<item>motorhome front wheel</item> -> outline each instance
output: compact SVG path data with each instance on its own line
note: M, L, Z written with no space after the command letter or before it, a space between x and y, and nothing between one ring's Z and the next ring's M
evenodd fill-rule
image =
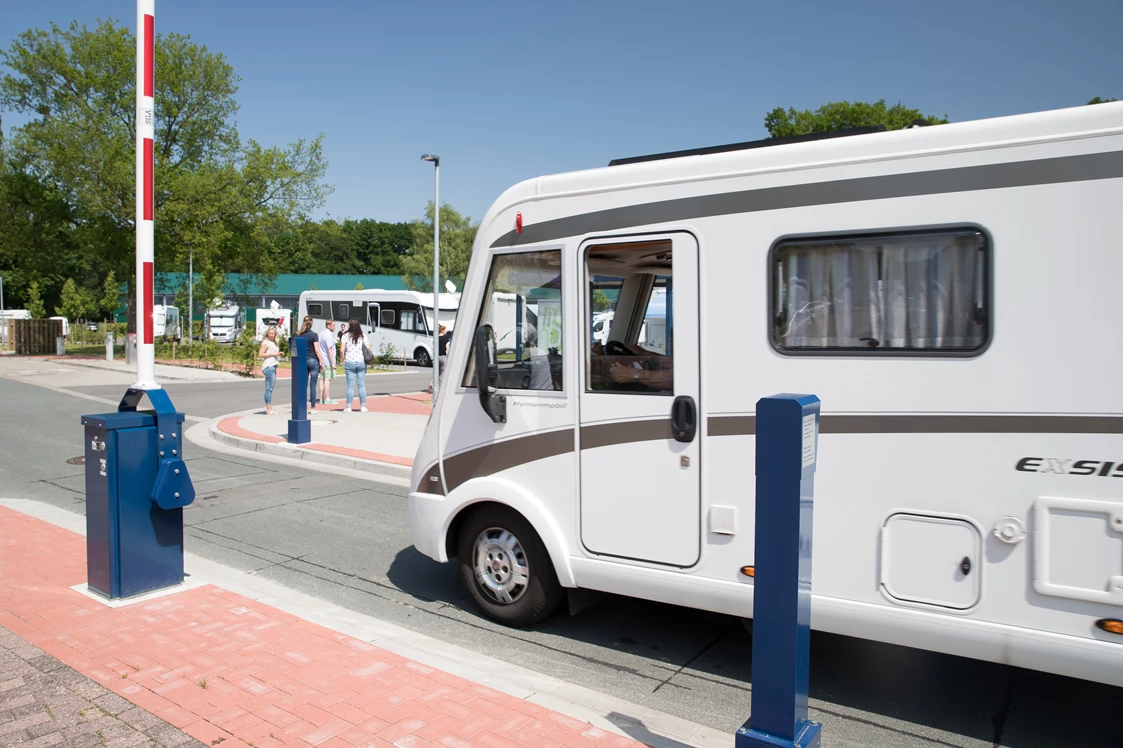
M563 590L558 582L548 555L536 532L521 515L505 507L491 506L476 510L462 525L458 541L458 560L464 582L475 603L487 617L504 624L519 627L529 625L544 618L554 611L563 599Z
M423 348L419 348L415 351L415 355L414 357L416 362L419 366L426 367L431 366L432 362L428 351Z

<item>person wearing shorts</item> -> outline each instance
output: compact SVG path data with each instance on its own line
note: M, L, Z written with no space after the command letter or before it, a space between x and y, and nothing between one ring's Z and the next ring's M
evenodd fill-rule
M330 388L335 375L336 349L335 320L327 320L325 324L326 328L318 334L318 344L322 354L321 361L327 363L323 363L320 375L319 396L321 404L333 405L335 401L331 399Z

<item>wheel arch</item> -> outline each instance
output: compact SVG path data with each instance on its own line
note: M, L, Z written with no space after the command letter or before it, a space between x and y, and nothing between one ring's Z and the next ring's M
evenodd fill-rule
M484 506L501 506L517 512L529 523L538 535L547 551L559 582L563 587L572 588L576 586L562 531L540 501L527 491L506 481L484 478L480 478L467 482L455 490L447 499L456 499L456 508L448 513L440 545L449 559L456 556L459 531L468 515Z

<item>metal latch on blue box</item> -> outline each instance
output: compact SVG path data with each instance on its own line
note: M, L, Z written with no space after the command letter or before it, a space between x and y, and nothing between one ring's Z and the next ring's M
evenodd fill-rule
M140 401L146 394L154 409L159 451L159 466L150 497L153 502L162 509L182 508L192 503L195 497L195 491L186 466L180 455L182 448L182 437L180 433L181 415L177 413L165 390L140 390L129 388L119 406L119 412L135 410Z

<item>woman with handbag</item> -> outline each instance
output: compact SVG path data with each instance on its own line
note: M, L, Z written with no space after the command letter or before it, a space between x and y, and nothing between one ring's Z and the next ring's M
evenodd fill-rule
M341 339L343 350L344 366L346 378L346 399L344 412L352 412L353 400L357 383L358 394L361 412L367 412L366 401L367 396L365 382L368 350L359 321L353 318L349 320L349 324Z

